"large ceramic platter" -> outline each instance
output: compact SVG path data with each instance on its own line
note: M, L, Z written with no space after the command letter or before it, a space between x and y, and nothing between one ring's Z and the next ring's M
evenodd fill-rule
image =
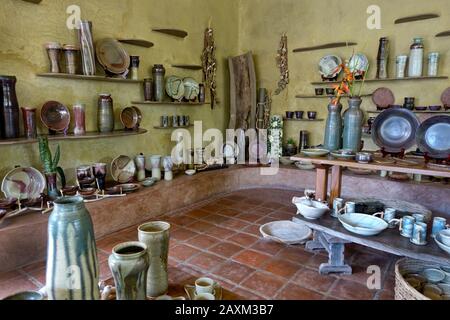
M34 199L38 199L44 191L46 186L46 182L45 178L40 171L34 168L30 167L24 168L20 167L12 170L4 177L2 184L1 189L4 194L6 198L13 198L23 200L27 199L31 200Z
M370 215L357 213L346 213L348 214L338 215L339 220L344 227L350 232L365 236L372 236L376 235L380 233L388 228L388 223L382 219Z
M446 109L449 108L450 108L450 86L449 88L445 89L441 96L441 101Z
M312 157L321 157L329 154L330 152L329 150L325 149L305 149L301 151L301 153L307 156Z
M415 138L416 132L419 126L419 121L414 113L406 109L398 108L392 108L384 111L376 118L373 124L372 137L374 143L387 152L397 153L402 151L402 149L407 150L415 144Z
M300 224L289 221L276 221L265 224L260 227L260 231L264 238L272 240L278 242L290 245L299 244L303 244L310 238L312 234L312 230L304 224Z
M417 143L421 151L428 153L429 156L434 158L445 159L450 155L450 116L444 115L440 115L428 119L421 124L416 135Z
M321 75L325 78L333 78L337 76L342 70L342 59L339 57L335 55L327 55L322 58L319 62L319 71Z
M372 99L372 100L376 106L380 109L385 109L394 104L395 102L395 97L393 93L390 89L383 87L377 89L373 92Z
M364 54L360 53L355 53L350 59L350 60L347 65L351 72L357 75L362 75L367 71L369 67L369 63L368 59Z
M99 62L105 70L111 73L116 74L121 74L125 73L128 69L130 65L130 57L120 42L115 39L109 38L104 39L100 40L96 43L96 52L97 58Z
M131 158L127 156L121 155L113 160L111 164L111 174L114 180L122 184L126 184L132 181L136 172L136 167L134 162Z
M168 96L175 100L181 101L184 96L185 92L185 88L184 83L182 78L175 76L169 76L166 81L166 92Z
M200 90L200 88L199 83L192 78L187 77L183 79L184 87L184 95L185 99L190 101L194 100L198 97Z
M59 102L55 101L47 101L43 106L40 114L41 120L45 127L51 130L58 132L62 132L66 131L69 127L70 121L70 113L67 107Z

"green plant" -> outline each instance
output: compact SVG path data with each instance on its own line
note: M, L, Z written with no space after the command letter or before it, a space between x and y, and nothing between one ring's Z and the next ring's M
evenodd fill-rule
M290 145L295 145L295 140L292 138L290 138L287 140L287 144Z
M62 168L58 166L60 159L60 146L58 145L55 152L54 156L52 158L52 153L49 146L48 137L46 136L39 136L39 152L45 175L46 174L50 174L57 173L60 177L62 185L65 186L65 177L64 172Z

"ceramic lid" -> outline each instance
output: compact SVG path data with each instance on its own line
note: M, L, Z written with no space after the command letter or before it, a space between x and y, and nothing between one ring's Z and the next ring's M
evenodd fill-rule
M56 42L49 42L44 45L46 49L62 49L62 47L60 43Z

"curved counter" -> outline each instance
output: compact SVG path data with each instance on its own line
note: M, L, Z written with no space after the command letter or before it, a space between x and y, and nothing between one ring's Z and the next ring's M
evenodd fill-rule
M292 166L288 167L282 166L276 175L261 175L261 168L236 165L227 169L200 173L194 176L178 176L172 182L162 181L150 188L145 189L121 198L113 198L87 204L93 220L96 237L100 238L125 228L153 219L160 215L179 210L214 197L242 189L257 188L264 188L298 190L301 195L303 189L315 187L315 172L299 170ZM344 174L342 197L367 197L404 200L419 203L432 210L434 215L450 216L450 187L445 185L432 183L397 182L384 179L374 176L359 176ZM30 214L25 216L9 219L0 229L0 272L6 271L44 259L46 255L47 227L48 216L37 214Z

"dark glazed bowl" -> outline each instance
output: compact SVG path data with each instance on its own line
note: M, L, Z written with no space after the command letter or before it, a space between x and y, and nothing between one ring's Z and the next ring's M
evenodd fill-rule
M315 94L318 96L320 96L324 94L324 88L316 88L315 90Z
M326 94L329 95L334 95L335 93L335 89L333 88L326 88Z
M296 111L295 114L296 119L303 119L304 113L304 111Z
M313 111L309 111L308 114L308 119L311 120L315 120L317 116L317 112Z
M286 111L286 118L288 119L292 119L294 115L294 112L290 111Z
M442 106L438 105L433 105L435 106L429 106L429 110L432 111L438 111L442 109Z

